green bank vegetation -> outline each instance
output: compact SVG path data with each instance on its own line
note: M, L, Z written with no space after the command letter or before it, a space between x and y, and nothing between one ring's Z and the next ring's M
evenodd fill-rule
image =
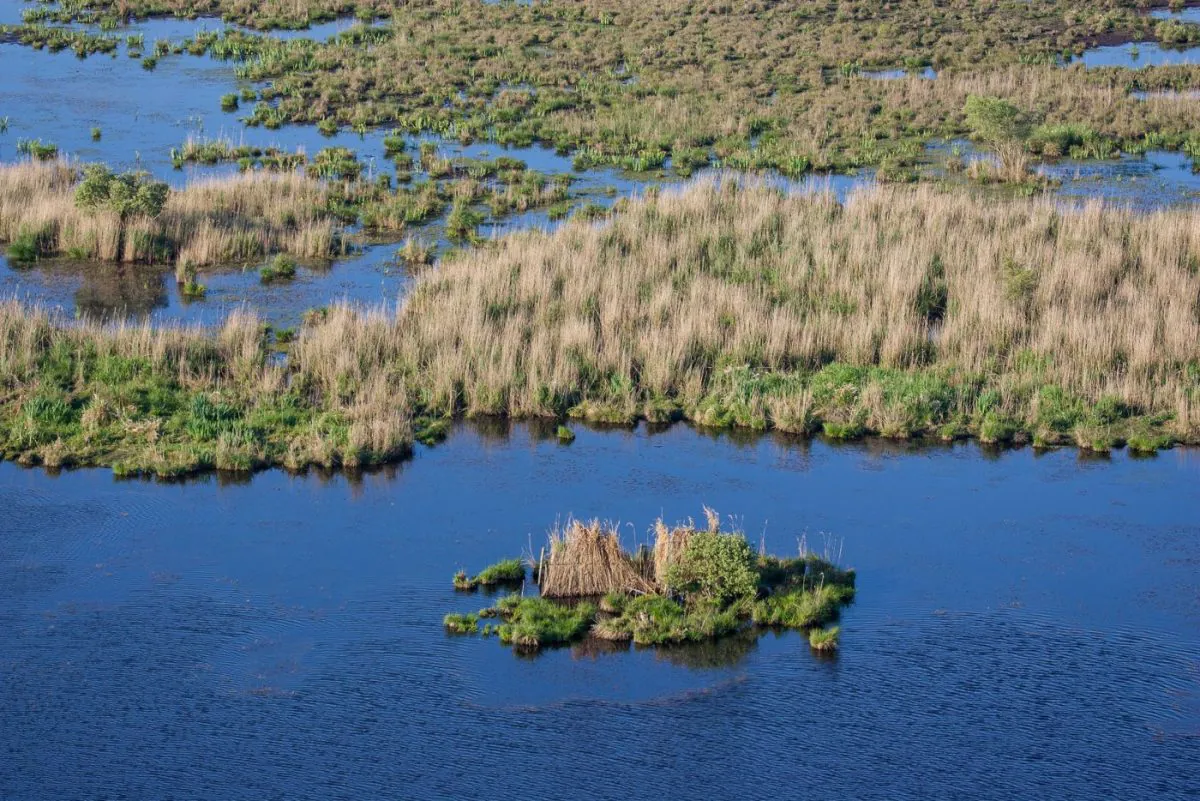
M291 342L286 362L274 358L271 332L242 312L216 331L71 323L11 301L0 306L0 449L6 457L33 463L118 465L120 470L170 474L208 468L372 464L406 455L415 436L433 442L456 416L571 418L614 424L687 420L702 426L751 428L850 439L868 435L1076 445L1102 452L1126 444L1142 452L1200 440L1200 213L1190 209L1139 215L1093 203L1073 210L1045 199L996 202L928 187L863 189L842 205L830 196L791 196L729 180L704 183L678 193L651 193L603 225L572 221L553 233L516 234L464 253L420 274L396 314L335 306L310 316Z
M474 615L448 614L444 624L451 634L477 633L479 619L497 619L498 625L484 629L483 634L496 633L502 643L527 650L570 643L588 636L614 642L631 642L640 646L663 646L702 642L732 635L747 629L789 628L807 631L814 650L829 651L837 648L838 628L825 629L855 597L855 572L834 566L829 560L803 551L795 558L780 558L755 552L740 531L722 531L717 513L706 508L707 527L698 529L692 521L669 527L660 520L653 526L654 543L631 553L622 548L615 528L596 522L571 521L554 531L538 565L540 596L509 595Z

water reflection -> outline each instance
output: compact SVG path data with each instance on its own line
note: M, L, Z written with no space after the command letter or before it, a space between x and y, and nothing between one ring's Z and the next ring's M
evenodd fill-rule
M1156 42L1140 42L1136 43L1095 46L1084 51L1077 59L1088 68L1112 67L1141 68L1155 66L1168 66L1200 63L1200 46L1180 49L1165 47Z

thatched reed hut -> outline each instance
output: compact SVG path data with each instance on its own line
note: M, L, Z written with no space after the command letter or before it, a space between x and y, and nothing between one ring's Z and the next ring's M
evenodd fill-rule
M551 532L549 552L540 568L540 584L542 595L548 597L578 597L599 596L614 591L632 594L656 591L655 587L635 567L629 554L622 549L617 532L613 527L594 520L587 523L570 519L566 525Z

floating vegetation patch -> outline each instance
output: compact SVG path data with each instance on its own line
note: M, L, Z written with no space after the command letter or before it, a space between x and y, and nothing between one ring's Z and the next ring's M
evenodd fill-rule
M659 519L653 527L655 545L632 552L622 549L615 525L573 520L552 530L535 567L540 595L510 594L475 614L450 614L443 620L448 633L477 633L480 618L497 619L500 624L486 627L483 634L497 633L502 643L527 651L588 639L645 646L665 646L709 641L747 632L786 628L807 632L812 649L825 653L837 649L839 627L826 628L855 597L855 572L835 565L829 553L819 557L802 546L798 557L783 558L755 552L740 530L722 530L718 514L706 507L707 525L699 529L691 520L669 527ZM524 580L525 566L519 559L499 563L473 579L460 571L453 580L456 590L474 590L490 572L510 580Z

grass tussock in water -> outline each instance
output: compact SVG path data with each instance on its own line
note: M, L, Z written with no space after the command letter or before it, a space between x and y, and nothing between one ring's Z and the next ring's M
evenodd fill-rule
M67 324L45 312L10 301L0 304L0 442L4 457L48 466L106 464L119 474L149 473L167 478L208 469L246 471L274 464L300 470L307 466L361 466L396 460L410 453L414 432L405 397L379 375L354 386L327 387L320 373L307 367L309 355L292 358L286 367L272 359L269 329L250 313L234 312L216 332L182 328L155 328L145 324Z
M17 262L58 255L83 260L182 264L194 267L224 262L252 261L280 251L299 257L326 257L340 251L339 221L328 211L328 187L295 174L251 173L235 177L200 181L176 192L140 174L112 175L104 167L91 166L82 170L63 162L28 162L0 165L0 240L18 248Z
M499 629L501 641L526 650L571 642L587 636L612 643L631 642L642 647L711 641L753 628L789 628L810 631L816 650L828 650L836 642L837 628L821 634L818 628L836 620L855 595L855 573L804 551L796 558L785 559L754 553L741 531L722 531L716 513L706 509L708 527L698 530L691 521L668 528L661 520L655 524L656 547L631 554L620 548L614 526L572 524L552 530L549 546L552 554L541 570L541 597L507 596L478 616L504 620ZM590 593L564 595L564 572L574 587L581 586L580 575L587 575ZM650 578L656 569L651 554L670 554L670 564L660 565L662 580ZM445 628L452 633L463 632L462 615L448 615ZM659 548L665 536L672 544ZM590 565L586 571L577 567L581 562ZM612 569L614 560L622 567Z
M238 314L219 333L71 325L13 303L2 306L0 440L6 456L34 462L132 465L155 473L178 469L155 454L164 447L195 468L215 465L216 446L253 454L252 464L362 464L406 454L414 432L437 432L454 416L575 417L609 424L687 419L704 426L781 430L844 439L870 435L1067 444L1103 451L1127 443L1141 451L1200 440L1200 213L1182 210L1139 215L1094 204L1071 211L1047 199L995 202L930 188L880 188L856 193L844 205L827 196L789 196L728 181L644 198L606 224L570 223L553 234L523 234L499 240L422 272L396 315L337 306L313 314L291 342L286 364L271 358L271 339L253 318ZM221 425L188 427L178 414L198 394L220 399ZM111 401L122 410L97 438L82 426L85 409ZM228 421L253 418L257 408L277 409L251 434ZM166 386L176 400L162 405L138 386ZM95 353L135 362L110 370ZM38 398L53 398L55 413L42 418Z
M460 590L473 590L479 587L490 587L502 585L518 585L525 581L526 573L526 566L524 560L518 558L504 560L489 566L473 577L461 570L454 575L454 588Z

